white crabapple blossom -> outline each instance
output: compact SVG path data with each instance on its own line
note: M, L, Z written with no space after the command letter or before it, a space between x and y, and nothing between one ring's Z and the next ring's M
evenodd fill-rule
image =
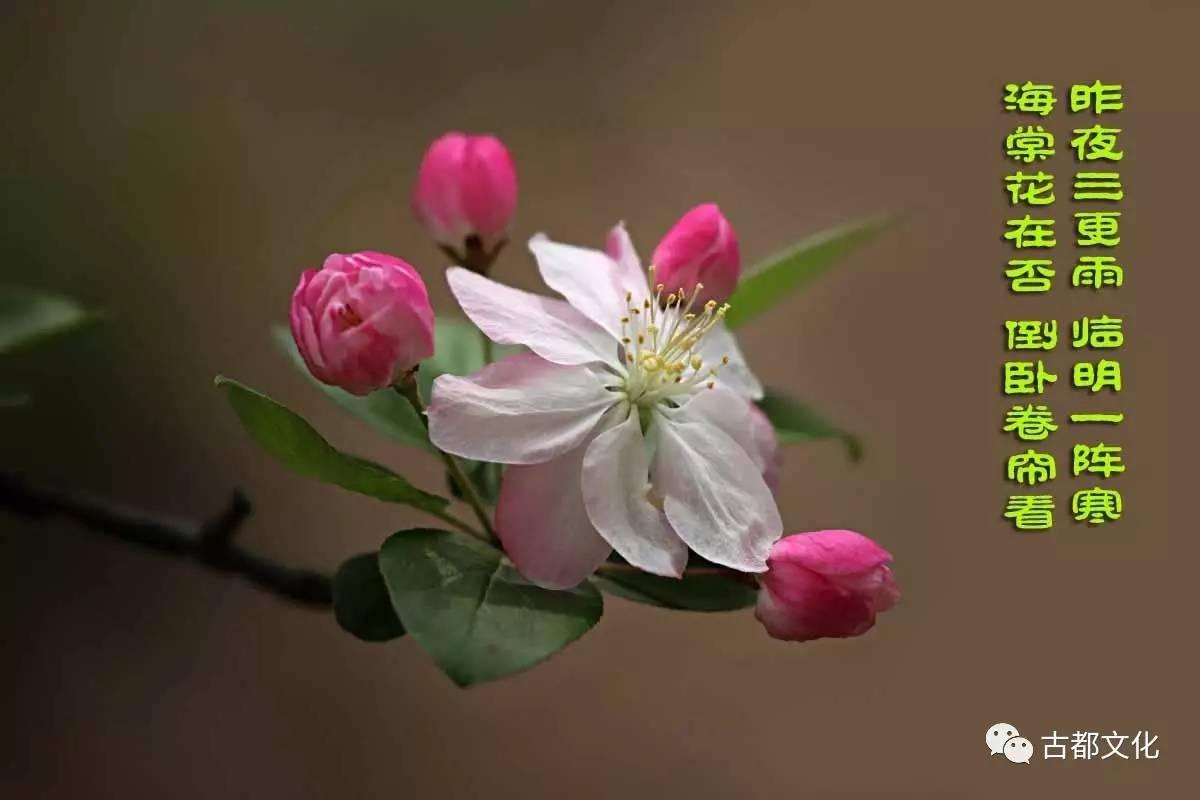
M431 439L440 449L459 456L507 464L497 504L496 527L508 556L527 579L547 588L570 588L586 578L615 550L632 565L658 575L681 577L690 548L714 563L745 572L764 572L771 546L782 534L781 516L763 476L773 455L754 432L750 401L763 393L722 321L728 306L698 301L702 288L666 294L653 280L653 265L644 272L623 225L609 235L608 252L560 244L538 234L528 243L545 283L566 301L514 289L459 267L447 271L449 286L466 314L495 343L528 347L467 377L443 375L435 381L428 411Z

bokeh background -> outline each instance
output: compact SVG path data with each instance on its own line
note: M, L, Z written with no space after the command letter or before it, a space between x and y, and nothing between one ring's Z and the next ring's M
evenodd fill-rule
M275 350L266 331L283 317L297 274L332 250L383 249L422 265L439 309L453 314L438 252L409 217L407 194L425 144L448 128L495 132L511 145L522 179L519 219L500 277L535 289L536 271L520 242L540 229L566 241L599 244L611 224L624 218L645 254L681 212L703 200L722 204L750 262L810 232L878 211L905 209L907 220L745 331L742 344L764 381L798 394L865 439L867 460L854 466L834 442L789 450L781 506L789 529L857 528L891 548L905 600L866 637L800 646L771 641L749 614L683 615L611 600L597 629L543 666L513 679L460 692L410 640L371 647L340 633L330 616L292 607L232 579L114 544L65 524L32 525L0 515L0 672L5 723L0 738L0 796L14 798L920 797L1179 796L1195 747L1195 396L1195 87L1189 59L1200 14L1188 3L1005 3L533 2L6 2L0 23L3 278L73 294L108 313L105 324L3 363L2 386L31 390L35 405L0 415L0 464L180 516L210 515L239 486L257 505L244 542L286 561L328 569L419 517L291 475L247 440L210 381L218 371L244 380L302 411L332 440L438 486L435 463L395 448L326 402ZM1049 535L1017 535L1001 520L1003 460L1016 444L1000 434L1004 318L1123 315L1128 332L1124 361L1125 520L1101 529L1061 522ZM1063 288L1043 298L1013 298L1004 287L1002 139L1018 120L1000 110L1001 85L1031 79L1066 85L1100 78L1126 85L1122 291L1096 296ZM1081 730L1157 733L1160 760L1011 764L986 756L983 731L1002 720L1031 737ZM1060 384L1047 397L1060 415L1102 406ZM1062 110L1048 121L1062 139L1075 121ZM1073 434L1064 426L1053 448L1065 460ZM1061 347L1050 362L1067 376L1071 354ZM1061 510L1074 482L1055 484ZM1058 258L1072 258L1065 227Z

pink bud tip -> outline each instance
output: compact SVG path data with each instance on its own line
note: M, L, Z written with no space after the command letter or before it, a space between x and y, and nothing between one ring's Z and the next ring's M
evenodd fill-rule
M877 613L888 610L898 601L900 593L889 566L891 555L872 540L856 532L845 530L829 530L788 535L776 542L768 558L768 572L760 578L761 588L755 615L773 638L798 642L827 637L843 638L861 635L873 627Z
M517 200L517 181L515 167L508 151L500 140L491 135L471 135L452 131L435 140L428 149L420 166L412 197L413 210L418 220L438 243L462 252L469 237L477 237L483 248L490 253L506 238Z
M292 297L290 316L292 334L297 347L311 373L321 382L339 387L352 394L365 395L388 385L434 353L434 317L423 280L413 267L402 260L376 251L330 255L320 270L305 270Z
M716 204L708 203L697 206L685 214L670 230L655 249L652 260L655 270L655 281L664 285L666 292L682 291L689 296L698 284L704 285L698 300L723 302L732 294L740 274L740 256L735 232Z

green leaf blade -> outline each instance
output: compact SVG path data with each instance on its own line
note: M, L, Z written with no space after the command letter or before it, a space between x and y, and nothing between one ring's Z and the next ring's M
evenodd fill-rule
M730 308L725 318L726 324L732 329L739 327L782 301L797 288L826 271L856 248L872 239L894 221L894 215L879 215L826 230L813 235L782 252L770 257L748 271L729 300Z
M389 641L404 635L405 629L393 609L387 589L380 572L377 553L371 552L353 557L344 562L335 574L333 581L333 606L335 618L340 627L361 640L368 642L380 642Z
M858 437L827 421L809 406L777 390L766 388L763 398L756 402L758 406L773 424L780 444L787 445L824 439L833 439L841 441L851 462L860 462L863 456L862 444Z
M272 330L272 339L304 376L342 408L405 445L422 448L433 451L427 432L417 413L409 401L394 391L378 391L362 397L350 394L339 388L322 383L310 373L294 343L290 330L284 326L275 326Z
M15 286L0 286L0 354L6 354L32 346L44 340L71 331L94 320L98 317L69 298Z
M456 684L464 687L512 675L536 665L583 635L601 618L603 602L597 590L586 582L573 590L553 591L538 587L525 580L497 550L465 535L430 529L414 529L396 533L385 542L379 555L380 568L395 610L407 630Z
M703 612L733 611L753 606L757 600L757 588L730 577L715 575L687 575L679 580L636 571L599 573L591 578L592 583L604 591L630 601L670 609Z
M418 489L402 477L382 466L361 458L341 452L328 443L306 420L270 398L231 379L219 376L216 381L244 427L260 447L283 462L297 473L361 494L389 502L406 504L435 514L444 511L449 500Z

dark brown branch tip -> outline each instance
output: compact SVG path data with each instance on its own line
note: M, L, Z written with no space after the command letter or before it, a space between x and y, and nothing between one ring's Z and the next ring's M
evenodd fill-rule
M285 566L242 549L234 543L235 534L252 512L252 504L242 492L234 492L227 507L210 521L200 524L170 519L114 504L108 500L52 488L34 486L19 476L0 472L0 508L22 516L38 519L53 516L69 519L86 528L144 549L200 563L214 570L239 575L257 587L294 603L326 609L332 605L332 582L328 576L318 572Z

